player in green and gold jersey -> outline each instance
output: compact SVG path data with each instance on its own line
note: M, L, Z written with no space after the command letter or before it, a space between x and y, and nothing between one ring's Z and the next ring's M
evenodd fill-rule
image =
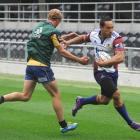
M24 85L23 92L14 92L0 97L0 103L8 102L13 101L28 101L31 97L37 82L42 84L44 87L50 94L52 98L52 104L57 117L59 123L61 127L61 132L64 133L74 129L77 127L77 123L68 124L65 120L64 118L62 104L61 106L60 92L58 89L54 74L50 66L50 60L53 53L54 48L56 48L61 55L69 59L80 63L84 65L88 63L88 57L84 56L80 58L76 56L75 56L63 48L60 42L59 43L59 38L61 34L56 28L58 26L62 19L62 13L57 9L53 9L49 11L48 16L48 20L44 22L40 22L34 29L33 27L32 35L30 40L27 44L27 48L28 54L26 72Z

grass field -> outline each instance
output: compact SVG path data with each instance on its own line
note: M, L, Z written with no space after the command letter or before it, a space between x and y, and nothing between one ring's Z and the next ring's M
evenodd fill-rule
M62 81L58 81L60 89L62 92L62 99L65 111L66 120L80 123L76 131L70 132L66 134L61 134L59 131L59 126L57 123L55 115L51 105L51 99L49 95L45 91L41 85L37 86L32 98L31 101L25 103L21 102L11 103L7 103L0 105L0 140L140 140L140 132L136 132L128 127L124 121L114 109L111 102L108 106L94 106L90 105L85 107L79 111L78 115L74 119L71 115L71 109L74 103L76 95L85 96L89 96L95 94L99 92L99 87L95 84L91 83L87 83L66 81ZM140 88L120 87L126 105L129 112L130 116L132 116L135 120L140 122ZM7 75L0 75L0 95L15 91L21 91L23 83L23 76Z

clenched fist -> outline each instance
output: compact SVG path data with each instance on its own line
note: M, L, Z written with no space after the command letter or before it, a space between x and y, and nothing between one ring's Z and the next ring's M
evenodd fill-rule
M84 56L80 58L80 62L79 63L83 65L87 65L89 61L89 57L85 56Z

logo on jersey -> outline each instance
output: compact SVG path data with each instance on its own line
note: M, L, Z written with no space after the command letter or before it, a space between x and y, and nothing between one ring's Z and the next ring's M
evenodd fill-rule
M40 38L41 36L42 30L43 32L43 27L41 27L37 28L32 34L32 37L35 38Z
M121 43L117 44L114 46L117 48L123 48L123 44Z
M112 48L114 46L111 44L107 44L106 47L108 48Z
M95 43L97 43L95 39L94 42Z

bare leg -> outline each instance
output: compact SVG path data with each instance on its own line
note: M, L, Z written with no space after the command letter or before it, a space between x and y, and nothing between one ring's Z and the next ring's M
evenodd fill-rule
M63 121L64 119L63 109L61 104L60 93L57 86L56 81L53 81L47 84L44 83L43 86L45 87L52 97L52 104L57 116L59 122Z
M7 94L3 96L4 98L4 102L20 101L28 101L31 97L33 92L36 85L36 82L35 82L31 80L26 80L25 79L24 84L23 92L15 92L8 94Z
M115 107L119 107L123 105L123 100L121 98L119 91L117 90L113 95L113 102Z
M52 104L58 120L59 122L59 124L61 127L60 131L63 133L65 133L72 130L76 129L78 124L76 123L69 124L65 121L64 117L63 110L61 103L60 93L57 86L56 81L53 81L47 84L44 83L43 86L44 84L45 89L47 89L47 90L50 94L52 97Z

